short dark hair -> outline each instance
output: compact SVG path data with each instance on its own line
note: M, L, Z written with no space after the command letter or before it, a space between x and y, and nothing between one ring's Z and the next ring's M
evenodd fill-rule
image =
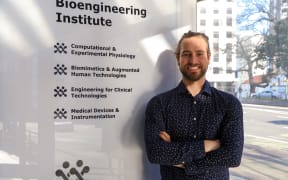
M180 56L180 52L181 44L183 40L183 39L193 37L199 36L203 38L207 44L207 51L208 55L211 55L211 53L209 45L209 38L206 34L199 32L193 32L189 30L187 33L184 33L179 41L176 49L175 54L177 58Z

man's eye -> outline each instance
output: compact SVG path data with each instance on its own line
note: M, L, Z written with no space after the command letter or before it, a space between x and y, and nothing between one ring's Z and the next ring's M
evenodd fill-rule
M192 56L191 53L184 53L180 56L185 57L191 57Z
M203 56L205 54L203 53L198 53L195 55L199 56Z

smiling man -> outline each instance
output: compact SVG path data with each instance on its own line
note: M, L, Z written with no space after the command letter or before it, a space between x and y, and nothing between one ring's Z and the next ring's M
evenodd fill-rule
M160 168L162 180L195 180L199 179L212 180L229 180L229 168L239 166L241 161L243 146L243 115L241 103L232 95L211 87L206 79L206 74L210 61L211 54L209 46L209 39L204 33L193 32L189 31L183 35L179 42L175 53L178 66L182 74L182 80L176 88L153 97L149 102L146 109L145 134L145 140L147 155L151 163L160 164Z

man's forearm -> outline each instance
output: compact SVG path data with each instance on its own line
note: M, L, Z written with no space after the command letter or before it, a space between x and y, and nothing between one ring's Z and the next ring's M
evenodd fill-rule
M204 140L204 145L205 151L206 153L217 149L220 148L220 141L218 140ZM171 142L171 138L169 134L165 131L160 131L159 135L162 140L169 143Z
M214 150L218 149L220 146L220 141L218 140L204 140L204 145L205 153L207 153ZM159 135L162 140L168 143L172 142L171 141L171 138L169 134L165 131L160 131ZM176 167L181 168L185 168L185 166L184 162L179 164L173 165Z

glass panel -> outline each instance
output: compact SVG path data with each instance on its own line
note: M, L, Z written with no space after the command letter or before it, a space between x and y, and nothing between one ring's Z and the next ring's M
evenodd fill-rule
M206 12L206 27L201 26L209 37L210 41L210 47L213 47L211 64L208 72L207 77L211 85L217 88L231 93L237 97L242 103L244 111L245 143L244 151L242 161L240 167L231 169L231 180L246 179L286 179L288 173L287 169L288 155L288 60L288 20L287 16L288 8L288 0L228 0L224 1L206 0L198 3L197 7ZM215 10L219 10L218 14Z

